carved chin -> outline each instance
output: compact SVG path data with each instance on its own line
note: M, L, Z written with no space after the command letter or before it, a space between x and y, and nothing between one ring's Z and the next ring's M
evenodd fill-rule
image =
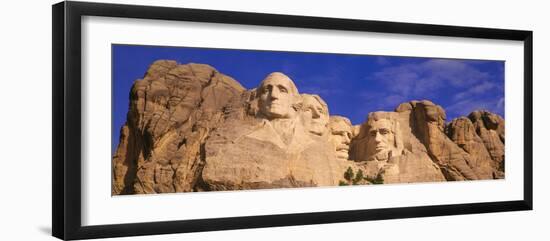
M285 109L278 106L270 106L272 107L267 107L263 112L267 117L274 118L288 118L289 116L288 112Z
M309 129L310 133L317 135L322 136L324 132L324 126L320 125L311 125Z
M376 159L381 160L387 160L389 157L389 151L387 150L383 150L378 152L373 155Z
M346 150L345 152L343 151L337 151L337 158L342 159L343 159L347 160L349 156Z
M349 150L350 149L346 146L341 146L336 149L336 154L337 158L342 159L343 159L347 160L349 156L348 152Z

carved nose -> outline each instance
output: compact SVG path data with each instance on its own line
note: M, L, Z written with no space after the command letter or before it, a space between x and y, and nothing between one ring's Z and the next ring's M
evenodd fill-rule
M280 95L280 91L278 90L276 89L278 88L274 88L270 93L271 100L272 99L278 99Z
M313 119L317 119L320 118L320 115L318 111L314 110L312 110L312 117Z
M351 140L349 136L346 134L344 134L343 137L343 143L346 144L350 144L350 140Z
M346 138L345 136L344 141L343 143L347 145L351 144L350 143L350 140L347 136Z
M374 139L376 143L378 143L382 142L382 138L380 134L377 132Z

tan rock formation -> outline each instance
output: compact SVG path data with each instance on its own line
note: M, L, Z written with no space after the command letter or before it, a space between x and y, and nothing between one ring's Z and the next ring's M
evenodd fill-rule
M385 183L408 183L431 182L437 182L446 181L446 179L438 165L432 161L426 153L413 153L406 151L401 156L393 157L389 160L387 165L383 167L380 174Z
M429 101L426 100L422 101L413 101L402 104L395 110L402 113L408 113L412 122L411 127L413 133L427 149L429 155L432 159L441 169L447 180L453 181L462 180L476 180L480 178L472 168L467 164L473 162L470 156L445 135L444 128L446 116L445 112L441 106L436 105Z
M487 111L475 111L468 115L475 128L477 135L481 138L491 157L498 169L500 178L503 178L505 154L504 144L505 140L505 131L504 133L505 122L503 118L495 114L491 113Z
M327 135L327 126L329 122L329 112L328 107L324 100L318 95L302 94L302 111L301 111L305 127L310 133L321 136Z
M482 140L476 133L475 128L469 118L461 117L454 120L446 126L446 132L453 142L454 142L471 156L469 164L479 177L483 179L492 179L494 170L496 170L497 166L493 164L493 161L484 145Z
M403 150L403 137L401 133L400 123L397 119L397 113L393 112L374 112L369 114L367 121L363 126L358 135L354 140L353 153L354 151L353 159L357 161L386 161L393 156L400 156Z
M314 118L301 118L314 115L304 113L304 106L316 105L313 101L305 105L292 80L282 73L272 73L262 81L249 105L255 115L250 115L224 123L220 128L213 132L206 146L205 159L206 163L202 172L202 180L201 184L205 190L222 190L317 186L332 186L337 185L342 169L339 163L334 161L334 154L327 140L325 135L318 135L327 131L317 127L326 126L317 122L314 129L310 123ZM303 123L304 119L308 124Z
M343 160L348 160L349 156L349 149L350 142L353 137L353 128L349 119L341 116L330 116L329 123L329 129L328 127L330 133L329 138L330 143L331 143L336 154L336 158Z
M504 178L504 119L487 111L476 111L465 117L458 118L446 125L444 108L429 101L412 101L399 105L394 112L371 112L365 123L353 126L347 117L329 115L329 106L318 95L300 94L293 81L286 75L276 72L268 75L256 89L246 90L235 80L204 64L179 64L174 61L160 60L151 65L143 78L135 81L130 94L130 103L126 124L120 129L120 142L112 160L112 194L156 193L322 186L392 183L406 183Z
M113 158L113 194L179 192L192 191L202 164L200 157L200 152L209 131L221 122L224 109L233 99L237 99L245 89L235 80L218 72L210 66L201 64L192 64L180 65L173 61L160 60L153 63L149 68L143 79L138 80L134 83L130 95L130 106L126 124L122 127L119 145Z
M352 142L352 152L355 160L359 161L357 164L364 174L369 180L377 180L384 183L398 183L427 182L446 181L439 167L430 159L425 149L415 148L413 153L413 149L405 150L405 144L410 147L411 141L414 137L404 135L402 125L408 125L405 118L396 112L373 112L369 114L367 121L363 124L358 136Z

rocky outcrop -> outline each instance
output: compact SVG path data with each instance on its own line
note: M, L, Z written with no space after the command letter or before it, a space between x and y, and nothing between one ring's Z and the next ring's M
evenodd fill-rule
M442 176L448 181L503 178L503 173L491 158L482 138L477 134L476 129L471 121L465 117L458 118L446 125L446 113L443 108L427 100L406 102L398 106L394 112L372 112L362 126L358 136L352 140L350 153L351 159L363 164L365 174L371 178L377 177L384 179L386 183L435 181L442 180ZM491 132L483 129L486 135L494 141L497 131ZM383 133L387 133L387 143L383 143L384 137ZM368 162L377 161L377 165Z
M430 159L429 156L424 153L413 153L407 152L400 156L390 159L387 164L380 169L378 173L379 177L383 182L388 184L403 183L435 182L445 181L446 180L439 166Z
M469 118L461 117L454 120L446 126L446 132L450 139L471 156L470 157L468 165L483 179L490 179L496 175L497 165L494 164L481 138L476 134L475 128Z
M435 104L429 101L412 101L403 105L411 105L410 113L412 122L411 127L415 135L427 149L429 155L432 159L441 169L447 180L475 180L480 178L470 165L467 165L471 162L471 158L466 152L460 148L445 135L444 130L446 117L445 112L442 107ZM403 109L401 106L397 109Z
M130 103L126 122L120 131L120 141L112 160L112 195L127 194L182 192L370 184L432 182L504 178L504 119L488 111L474 111L467 117L460 117L447 124L444 108L426 100L405 102L391 112L371 112L364 123L353 126L345 116L329 116L329 107L320 96L299 92L293 81L282 73L271 73L255 89L247 90L235 80L204 64L179 64L174 61L160 60L151 65L143 78L135 81L130 93Z
M318 137L306 135L298 126L291 127L295 135L287 144L282 140L278 140L277 133L272 123L265 121L251 121L249 127L239 126L244 123L239 121L239 125L235 125L236 122L229 123L224 127L215 131L206 146L206 164L202 173L203 190L225 190L290 187L325 186L333 186L337 184L345 170L340 166L341 162L333 159L334 153L331 149L329 143Z
M480 137L484 144L491 157L494 162L494 166L496 167L498 171L497 175L502 179L504 175L505 151L504 145L505 141L505 122L503 118L493 113L486 111L473 111L468 117L472 122L475 128L476 134Z
M376 112L370 113L366 121L361 127L358 136L352 140L350 154L364 174L369 180L377 180L383 183L405 183L445 181L446 180L439 165L432 161L426 148L413 133L410 124L415 122L410 119L411 114L409 110L398 112Z
M143 79L135 81L130 93L130 103L126 124L122 127L119 145L113 157L113 181L112 194L183 192L192 191L204 163L201 157L201 150L210 131L220 124L223 120L224 113L234 100L238 100L245 90L238 82L227 76L220 73L210 66L201 64L191 64L181 65L173 61L160 60L150 66Z

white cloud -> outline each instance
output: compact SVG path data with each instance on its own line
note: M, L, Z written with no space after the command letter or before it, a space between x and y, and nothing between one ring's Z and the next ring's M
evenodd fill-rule
M440 59L434 59L425 62L421 64L420 69L422 71L431 78L448 83L454 87L465 87L470 86L479 82L489 80L491 76L489 73L480 71L475 67L463 61L456 60Z
M412 64L405 64L385 68L380 71L375 73L368 77L368 79L384 83L391 92L410 97L421 95L429 94L436 90L449 85L453 87L468 87L480 82L487 81L491 78L490 74L485 72L480 71L476 68L462 61L441 59L434 59L426 61Z
M499 99L486 100L474 99L468 99L459 101L445 108L446 112L452 116L465 116L476 110L485 110L502 115L501 111L504 109L499 107L499 105L503 105L504 100L501 98Z
M463 115L462 111L471 111L475 108L483 108L491 110L499 110L497 104L500 99L488 100L483 97L486 92L504 88L501 84L494 82L494 77L491 73L480 70L481 69L475 61L466 61L443 59L430 59L430 60L414 63L404 63L400 65L389 66L384 68L379 71L367 76L366 80L384 87L382 88L387 92L380 94L372 93L364 93L365 101L379 101L379 108L393 108L400 103L416 99L435 99L441 97L441 93L450 94L451 99L456 102L444 109L453 116L456 113Z
M471 97L480 94L482 94L497 87L496 83L485 81L483 81L483 82L468 89L464 91L458 93L454 95L453 99L456 101Z
M501 97L498 101L496 107L498 108L496 109L503 110L504 110L504 97Z

